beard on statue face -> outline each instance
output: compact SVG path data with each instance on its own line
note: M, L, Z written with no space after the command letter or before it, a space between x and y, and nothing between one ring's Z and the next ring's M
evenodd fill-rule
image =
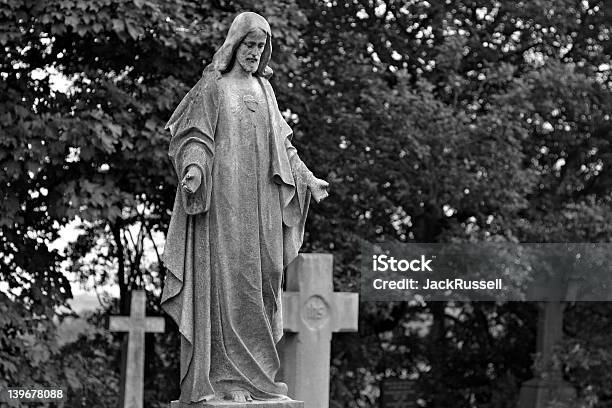
M259 66L259 64L266 42L266 33L260 30L256 30L251 32L245 37L236 51L236 60L243 70L251 74L256 72Z

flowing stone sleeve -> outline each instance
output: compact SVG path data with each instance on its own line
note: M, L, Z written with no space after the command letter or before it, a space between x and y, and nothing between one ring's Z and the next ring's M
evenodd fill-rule
M214 142L218 113L218 94L217 81L213 73L206 72L199 82L188 92L174 112L166 126L172 136L168 153L174 166L176 174L180 183L189 165L196 165L202 172L202 183L199 189L190 195L178 185L162 259L168 270L162 295L162 306L178 325L180 331L188 342L192 342L193 336L191 324L193 311L190 307L193 297L192 288L188 285L184 286L184 282L190 280L191 269L187 263L193 260L195 236L199 233L192 227L201 220L209 206L212 186L210 173L213 165L214 149Z
M314 178L313 174L302 161L297 153L297 149L292 144L288 137L285 141L285 147L286 147L296 188L296 192L300 208L300 213L303 213L305 205L305 201L308 196L309 199L308 188Z
M182 197L183 208L187 214L192 215L208 211L210 203L211 189L212 154L210 150L194 136L188 138L187 142L183 145L175 159L175 167L177 171L179 182L183 179L190 167L195 166L201 174L201 184L197 190L192 193L188 193L179 187L180 193Z
M290 203L285 209L287 216L283 218L289 222L285 221L284 244L284 262L285 266L292 262L296 257L303 242L304 233L306 218L308 212L311 195L308 185L313 175L298 156L296 148L292 145L290 138L286 138L284 144L291 169L292 176L294 183L295 193Z
M198 190L189 194L179 187L176 197L181 200L185 213L191 215L205 212L209 209L211 189L211 175L214 152L214 137L218 112L218 91L215 78L207 72L185 97L177 108L166 126L172 134L169 151L169 155L172 159L179 182L182 180L190 166L196 166L201 173L202 182Z
M295 259L303 242L305 225L311 194L306 181L308 173L304 171L295 147L291 144L292 130L283 117L278 107L274 92L268 80L264 78L258 78L265 92L270 116L271 144L271 172L273 181L279 185L282 209L283 225L283 261L285 267Z

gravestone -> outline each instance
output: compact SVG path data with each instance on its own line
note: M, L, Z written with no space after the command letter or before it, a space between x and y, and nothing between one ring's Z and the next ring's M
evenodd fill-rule
M517 408L547 408L551 406L573 408L576 400L576 391L572 386L563 380L560 366L554 356L554 349L563 338L563 315L564 303L559 301L548 301L539 305L537 336L537 351L539 355L535 368L535 378L525 382L521 388Z
M134 290L131 294L131 299L130 316L111 316L109 319L109 330L117 332L127 332L127 349L125 357L125 368L122 373L120 399L120 406L124 408L143 408L145 342L145 332L164 332L164 317L145 317L146 301L146 296L144 291L140 290Z
M414 385L414 381L410 380L394 379L384 379L381 384L380 404L380 408L418 408L417 401L418 397Z
M281 380L287 383L290 397L304 401L304 408L327 408L329 404L329 384L331 337L333 332L356 332L358 328L358 293L333 292L333 256L329 254L299 254L295 261L287 269L287 291L283 293L283 314L284 336L278 346L281 360Z
M207 402L203 401L199 403L183 404L178 401L171 401L170 408L303 408L304 406L303 401L284 400L272 401L274 400L259 401L255 400L247 402L236 402L227 400L223 401L217 400Z

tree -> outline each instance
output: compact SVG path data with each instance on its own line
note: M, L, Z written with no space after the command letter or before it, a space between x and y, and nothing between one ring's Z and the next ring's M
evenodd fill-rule
M2 126L0 228L2 261L0 275L8 287L0 302L8 310L2 321L2 386L13 384L64 382L66 373L52 373L38 368L60 351L53 340L52 317L71 295L69 284L61 265L64 256L47 246L58 237L58 231L77 217L85 223L84 233L70 249L71 270L99 285L111 279L119 284L121 294L120 311L127 312L128 291L137 286L160 287L164 269L143 260L144 246L155 244L154 233L166 230L176 184L166 152L168 139L162 127L172 110L191 85L195 83L203 67L201 61L209 61L236 9L220 3L106 0L46 2L24 0L0 2L0 42L4 49L0 62L2 101L0 105L0 122ZM272 17L271 22L284 36L275 43L282 49L294 40L292 21L286 18L292 7L292 2L268 2L262 11ZM43 350L29 352L34 344Z
M300 114L298 128L309 142L302 147L314 157L325 157L336 192L309 224L312 242L324 245L341 255L337 267L338 284L354 285L358 262L357 241L361 238L372 240L394 239L419 242L499 240L513 242L608 241L609 192L607 171L609 136L609 45L607 41L609 6L601 2L504 2L492 1L438 2L302 2L311 23L299 55L309 69L293 79L287 95L301 98L289 104ZM504 383L509 395L517 395L519 382L529 377L524 350L533 338L510 332L501 339L488 341L494 351L479 356L505 355L504 361L489 367L478 364L479 359L469 359L461 365L450 364L466 347L458 333L470 333L486 339L499 320L534 330L533 305L494 306L476 303L464 306L458 320L449 306L433 303L423 310L405 305L362 307L361 341L405 344L412 331L404 329L421 313L433 320L419 352L398 348L387 357L405 370L422 380L430 406L504 406L490 394ZM343 400L356 389L368 390L384 368L368 369L382 359L380 349L361 347L347 339L336 346L339 368L334 379L336 397ZM351 406L371 405L375 389L355 399ZM299 86L307 88L306 99L292 89ZM475 348L481 343L467 337ZM467 331L456 329L461 321Z
M482 0L449 2L345 1L220 2L113 0L42 2L0 2L0 40L5 52L0 58L1 89L0 120L2 124L0 230L3 259L0 274L11 290L0 303L9 309L0 341L13 351L28 347L23 335L35 333L34 317L44 323L71 293L61 267L62 254L47 249L59 229L78 216L86 222L84 232L68 253L73 271L98 283L117 279L125 306L126 293L136 284L158 293L164 271L156 258L145 259L145 250L166 228L176 183L166 156L168 138L162 126L221 41L235 12L251 8L269 19L274 34L273 81L280 107L295 130L295 144L307 164L332 183L330 199L311 209L305 250L334 252L337 289L357 290L360 240L415 242L499 241L504 242L609 241L610 180L608 167L610 151L610 6L603 2L567 1L502 2ZM528 378L535 319L533 304L371 304L361 306L360 334L334 337L332 399L340 406L375 406L378 380L392 373L416 377L430 407L505 407L501 394L515 395L521 381ZM570 357L566 366L582 391L592 389L604 405L607 397L599 379ZM14 368L25 361L32 368L36 357L26 355L0 367L6 379L20 380ZM568 333L582 315L599 309L578 306L569 316ZM590 342L589 357L602 352L606 343ZM50 326L34 342L45 346ZM586 338L575 337L573 345L587 346ZM58 80L68 81L70 88L60 88ZM51 378L65 381L61 372ZM49 345L48 354L59 352Z

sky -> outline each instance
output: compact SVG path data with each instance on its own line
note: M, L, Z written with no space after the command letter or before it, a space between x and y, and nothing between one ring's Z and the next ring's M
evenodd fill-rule
M71 287L73 298L69 303L76 312L92 310L101 306L98 299L111 297L114 298L119 298L119 287L116 283L98 286L94 285L93 278L85 286L78 281L76 275L68 271L68 260L63 265L64 273L71 282ZM49 245L51 249L56 249L60 254L64 254L67 247L70 243L75 241L81 233L81 228L83 221L78 218L68 224L59 231L59 238ZM143 244L144 248L141 263L142 267L146 269L150 265L157 262L157 256L154 249L153 244L150 240L145 239ZM164 238L164 234L157 232L153 232L153 238L158 249L163 252ZM140 229L140 225L134 225L129 228L132 236L137 237Z
M68 260L63 265L64 273L70 281L73 299L69 301L72 307L77 313L96 309L100 307L99 297L106 297L110 296L115 298L119 297L119 287L116 283L97 287L92 282L85 286L78 282L75 274L67 271L68 265ZM50 84L52 92L60 92L66 94L70 93L70 90L74 83L73 79L67 77L58 71L55 67L47 67L34 70L29 74L33 80L49 77ZM77 218L61 228L59 232L59 238L49 245L49 249L56 249L60 254L64 254L67 247L70 243L75 241L81 233L81 228L83 221L77 217ZM143 261L143 266L146 267L157 259L150 241L145 241ZM154 233L154 239L159 249L163 248L164 236L160 233ZM0 292L9 293L9 287L7 282L0 282ZM129 229L133 236L138 236L138 226L134 226ZM49 42L49 39L42 40Z
M87 311L94 310L101 306L98 300L98 296L106 293L113 297L119 297L119 288L117 284L103 286L94 290L82 286L76 279L75 274L65 271L65 273L70 281L73 298L69 302L75 312L80 313ZM81 232L80 226L82 225L82 221L77 218L59 230L59 238L49 245L50 249L55 249L63 255L69 243L76 241ZM94 293L97 289L98 294Z

